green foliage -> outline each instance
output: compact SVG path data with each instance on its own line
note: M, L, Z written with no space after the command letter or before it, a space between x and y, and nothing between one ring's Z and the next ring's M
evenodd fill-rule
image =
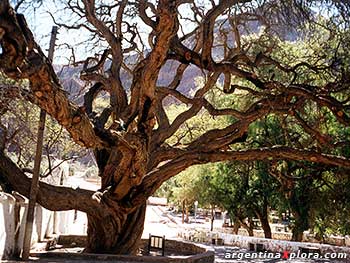
M200 206L204 207L208 207L215 204L216 198L209 180L211 171L215 166L208 164L209 165L193 166L189 168L175 177L165 182L161 187L156 193L157 196L166 197L172 202L176 204L180 207L185 199L188 204L193 204L195 200L199 202Z
M264 209L268 206L274 209L278 208L280 205L280 194L278 190L280 186L279 182L268 174L268 166L263 162L244 163L238 162L231 162L229 163L221 163L217 165L212 175L210 184L216 194L216 201L224 207L224 209L228 211L230 216L234 221L238 220L242 220L247 217L256 217L265 213Z
M33 161L35 152L36 138L37 130L38 126L39 108L32 104L19 100L12 101L14 110L9 111L1 117L1 123L8 128L9 136L13 136L9 142L8 151L16 153L18 159L17 162L21 164L22 167L26 167ZM56 121L49 117L48 116L45 127L44 150L44 154L48 154L61 157L59 158L67 158L80 152L82 149L75 144L70 138L69 134L64 130L62 126L58 125Z
M298 162L267 160L263 162L239 163L236 162L214 164L192 167L161 187L164 196L167 191L170 198L178 203L185 199L191 204L197 199L201 206L216 205L228 210L232 220L253 217L262 212L264 205L281 213L287 210L291 211L294 231L313 230L319 239L328 234L348 234L350 229L349 214L349 176L339 168L324 167L306 162ZM255 57L270 46L274 47L271 57L277 61L282 61L281 67L291 68L298 65L294 79L282 70L276 70L275 65L265 63L254 72L266 81L278 81L288 85L292 83L307 83L321 86L330 81L336 81L341 77L338 70L332 69L331 65L341 67L344 73L349 71L348 50L342 46L345 38L349 38L349 32L339 32L333 37L323 27L326 21L320 21L320 27L309 29L303 39L296 42L282 41L275 37L270 37L264 30L258 34L243 37L242 41L253 46L250 56ZM318 149L333 154L350 157L350 145L345 143L350 137L350 129L339 123L333 113L327 107L321 107L307 99L294 98L292 101L300 100L303 106L297 115L278 113L270 114L250 124L247 139L244 143L236 143L231 148L236 150L266 147L281 145L313 150ZM248 110L254 102L264 98L264 92L252 95L256 88L246 81L236 77L230 81L239 87L231 94L224 94L222 86L218 85L206 95L206 99L218 109L230 108L243 112ZM210 129L224 127L236 121L233 117L213 118L203 109L198 116L192 118L169 140L169 144L188 143ZM167 112L171 123L179 113L188 110L189 106L173 105ZM344 101L349 99L349 88L343 87L340 91L334 92L333 96L339 100ZM324 143L319 143L300 121L302 120L324 138ZM269 91L277 96L284 92L276 88ZM337 56L347 58L338 63ZM309 67L306 63L313 64L314 68ZM331 147L331 145L339 145L342 147ZM201 85L200 78L197 83Z
M18 96L14 98L6 96L0 96L0 103L1 107L0 116L0 124L7 132L6 145L7 154L22 168L31 168L33 164L35 154L39 116L40 108L31 103L23 96ZM68 159L74 156L87 154L87 150L83 149L72 141L68 132L51 117L47 115L45 127L44 145L43 154L47 156L55 157L61 159ZM14 86L27 92L27 81L16 82L0 75L0 84L5 85ZM43 174L48 167L48 162L43 162L41 169ZM3 87L0 92L6 92L7 88Z

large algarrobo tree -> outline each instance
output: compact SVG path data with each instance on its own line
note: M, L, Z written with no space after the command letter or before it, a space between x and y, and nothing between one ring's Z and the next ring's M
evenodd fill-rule
M306 107L312 107L320 113L319 122L330 116L340 125L349 126L349 98L346 94L349 83L347 62L342 60L341 54L345 52L342 34L346 31L349 6L345 1L260 1L236 0L204 1L204 6L195 0L121 1L70 0L66 1L68 9L80 20L70 25L60 25L72 29L89 31L96 41L104 42L106 49L82 62L81 79L91 84L84 97L84 106L79 107L70 101L63 90L50 62L35 41L23 15L16 13L7 0L1 0L0 5L0 71L13 80L29 80L28 88L2 86L4 96L14 96L21 94L44 110L69 132L73 140L80 145L94 150L102 182L101 189L97 192L53 186L40 182L38 202L46 208L57 211L75 209L86 212L88 217L88 242L86 250L92 252L134 254L142 232L147 198L165 181L192 165L229 160L264 160L275 161L284 159L350 168L350 160L339 151L344 142L330 136L314 122L309 123L303 114ZM267 148L242 149L237 146L245 142L250 124L272 113L292 120L316 143L307 149L299 144L273 145ZM324 30L323 38L319 38L320 49L326 49L327 56L311 52L301 60L289 60L282 56L272 56L273 51L279 47L278 35L289 25L296 27L305 23L312 32L313 21ZM230 116L232 121L227 126L205 131L184 144L180 137L177 143L170 143L169 139L193 117L204 112L216 117ZM30 180L2 151L0 158L0 172L15 190L28 196ZM240 110L230 107L220 108L214 105L206 95L223 80L223 95L240 93L251 97L251 104ZM193 95L181 92L178 88L185 73L190 68L198 68L206 82ZM110 94L110 105L100 114L93 113L93 101L102 90ZM160 86L158 80L162 68L169 61L176 61L172 79L167 85ZM175 101L189 106L171 122L166 113L166 105ZM330 6L329 21L319 21L313 11L319 2L320 10ZM147 45L137 25L131 23L132 18L149 29ZM121 80L122 71L130 77L129 87ZM307 76L317 76L322 74L326 77L322 80ZM248 38L249 29L255 33L255 38ZM127 58L133 56L134 66ZM346 93L343 97L336 96L340 92ZM282 77L274 78L277 73Z

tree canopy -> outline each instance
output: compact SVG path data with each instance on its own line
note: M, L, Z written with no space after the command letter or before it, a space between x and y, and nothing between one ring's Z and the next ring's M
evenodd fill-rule
M88 251L123 253L134 253L143 228L139 221L144 217L145 201L164 182L192 165L223 161L292 160L301 163L316 163L322 166L350 168L348 144L350 119L349 78L349 16L350 6L347 1L325 0L314 1L236 0L205 1L187 0L131 1L63 0L65 16L59 18L52 14L55 22L59 27L86 33L89 53L84 59L76 61L73 51L71 64L79 67L81 80L85 82L83 103L78 105L70 100L51 63L35 40L23 14L19 14L20 6L14 10L8 0L0 2L0 72L15 81L26 80L26 86L1 85L1 93L12 98L24 93L27 100L39 106L67 130L73 140L82 147L93 149L102 179L101 190L96 193L79 189L59 188L44 184L40 185L38 202L51 210L77 209L88 213ZM29 180L20 168L7 157L4 151L0 157L0 171L17 192L28 194ZM178 130L187 127L190 133L195 127L188 126L191 119L204 112L215 119L229 118L231 122L223 122L216 126L198 130L185 140L178 136ZM255 139L247 135L253 125L258 125L259 120L274 117L282 119L279 126L264 133L258 131ZM98 113L92 105L100 92L109 93L110 103ZM171 119L166 109L171 104L185 104L184 110ZM202 77L202 84L190 91L184 88L194 81L193 72ZM222 105L215 105L210 95L215 99L228 97ZM245 98L244 105L236 105L237 98ZM250 138L257 142L244 148ZM283 137L269 140L277 135L278 128ZM23 10L31 10L30 4Z

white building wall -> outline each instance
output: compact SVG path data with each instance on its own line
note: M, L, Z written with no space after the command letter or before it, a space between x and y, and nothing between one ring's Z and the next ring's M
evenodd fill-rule
M0 192L0 257L8 257L14 253L15 245L15 223L14 216L15 202L15 198L8 194Z

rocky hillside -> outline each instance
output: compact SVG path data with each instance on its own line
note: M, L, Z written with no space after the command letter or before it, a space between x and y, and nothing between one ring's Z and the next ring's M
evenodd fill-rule
M80 74L81 68L65 67L56 65L55 68L62 83L65 89L69 94L70 98L80 105L83 103L83 94L85 93L84 88L85 83L80 80ZM204 75L197 67L190 65L185 72L179 85L178 90L189 97L196 88L196 77ZM276 25L271 27L271 31L282 39L289 41L294 41L300 37L301 33L294 27L281 26L276 19ZM173 80L177 67L179 63L175 61L168 61L162 68L158 80L158 85L162 86L166 86ZM239 29L242 35L256 34L260 31L261 25L255 21L249 21L246 27L241 26ZM229 30L230 28L227 21L218 21L218 24L220 24L221 30L226 29L228 36L228 43L233 47L235 43L233 33ZM121 80L127 90L131 88L132 76L125 71L121 71ZM223 50L219 48L215 48L213 51L213 58L218 61L221 60L223 54ZM126 59L126 63L135 64L137 58L132 56ZM220 42L220 35L218 29L216 35L216 43ZM191 47L191 39L185 44Z

